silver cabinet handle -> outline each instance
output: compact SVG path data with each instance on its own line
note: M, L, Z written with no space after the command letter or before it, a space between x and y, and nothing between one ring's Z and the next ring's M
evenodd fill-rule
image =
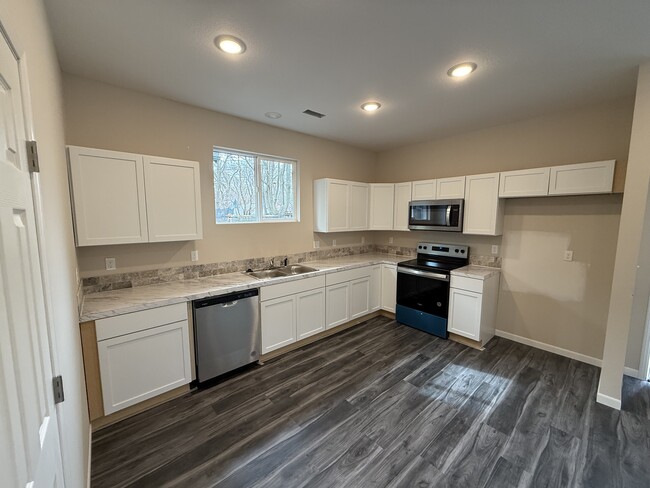
M435 279L441 281L449 281L449 276L444 274L430 272L412 269L408 268L398 267L397 272L400 273L429 278Z

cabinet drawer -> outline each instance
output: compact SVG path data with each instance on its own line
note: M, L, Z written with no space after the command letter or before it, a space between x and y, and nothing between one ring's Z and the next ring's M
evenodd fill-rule
M370 276L372 271L372 266L364 266L364 267L347 270L331 273L326 275L326 285L329 286L335 284L346 282Z
M301 279L275 285L262 286L260 290L260 300L264 301L299 293L317 288L321 288L325 286L325 275Z
M460 289L480 293L484 292L483 291L483 280L451 275L450 288Z
M97 320L96 321L96 333L98 341L109 339L123 335L136 332L171 323L188 320L187 302L182 303L150 309Z

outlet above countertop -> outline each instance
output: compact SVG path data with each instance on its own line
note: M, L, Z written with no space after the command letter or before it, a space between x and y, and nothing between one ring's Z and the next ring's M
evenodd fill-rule
M283 277L264 279L255 278L240 272L223 274L202 278L190 279L88 294L84 296L79 321L85 322L139 311L239 291L308 278L324 274L379 264L396 264L401 261L412 259L408 256L401 256L390 254L369 253L329 258L300 264L318 269L314 272Z

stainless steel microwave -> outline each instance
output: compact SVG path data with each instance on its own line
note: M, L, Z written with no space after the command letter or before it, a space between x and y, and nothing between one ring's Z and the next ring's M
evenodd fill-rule
M439 200L411 201L409 204L409 215L408 228L412 230L434 230L441 231L462 232L463 218L464 200L460 199L452 200Z

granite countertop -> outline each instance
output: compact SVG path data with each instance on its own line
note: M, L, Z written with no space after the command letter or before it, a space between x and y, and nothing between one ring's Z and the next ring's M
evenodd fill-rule
M474 265L469 265L464 267L455 269L451 271L452 275L484 280L493 276L496 274L500 273L500 268L487 267Z
M393 264L410 259L409 257L375 253L370 253L330 258L311 262L299 263L319 270L314 272L278 278L258 279L240 272L217 275L203 278L184 280L89 294L84 296L79 321L84 322L193 300L213 296L312 277L343 270L384 263Z

